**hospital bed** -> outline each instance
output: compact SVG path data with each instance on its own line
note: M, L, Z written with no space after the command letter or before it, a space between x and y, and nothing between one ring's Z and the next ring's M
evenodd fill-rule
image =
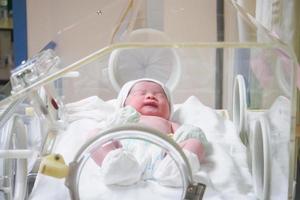
M234 1L225 1L227 12L231 19L227 24L225 41L217 41L217 30L213 38L203 34L203 24L194 24L188 14L195 13L209 1L204 1L192 7L188 4L163 1L164 15L161 19L165 26L151 27L149 21L144 21L145 6L151 2L129 0L120 2L112 1L104 5L100 2L85 13L85 17L60 30L52 39L45 48L13 71L11 76L12 94L0 102L1 112L0 122L1 128L1 165L0 198L7 199L152 199L262 199L292 199L294 195L295 175L295 151L294 147L295 115L295 72L296 60L293 53L277 38L266 30ZM89 131L100 126L116 109L115 97L120 88L126 81L143 77L155 78L163 82L171 89L175 104L175 108L172 119L183 124L192 124L201 128L206 135L211 147L198 173L192 174L190 165L181 149L169 138L162 134L144 127L124 125L106 129L93 138L86 137ZM180 172L182 187L166 187L153 180L146 181L127 187L107 186L101 182L101 170L90 157L90 153L93 148L113 139L136 139L152 143L170 153ZM195 28L189 33L185 28ZM247 35L238 35L246 30Z

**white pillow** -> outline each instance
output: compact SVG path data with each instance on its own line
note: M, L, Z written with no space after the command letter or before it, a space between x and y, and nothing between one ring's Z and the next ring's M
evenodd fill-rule
M85 119L91 119L100 122L104 121L108 116L115 112L115 102L111 100L112 101L104 101L97 96L90 96L90 97L83 99L79 101L67 104L66 103L65 109L67 117L69 123L71 123L78 120Z
M225 122L229 120L224 119L221 115L217 113L217 111L207 106L206 106L199 101L197 97L193 96L190 96L184 103L177 107L175 111L172 116L172 120L180 124L189 124L200 127L206 135L208 140L214 140L220 136L222 137L228 130L227 131L228 128Z

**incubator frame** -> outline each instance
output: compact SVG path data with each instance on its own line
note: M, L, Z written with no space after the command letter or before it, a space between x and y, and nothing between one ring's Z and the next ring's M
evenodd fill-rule
M94 149L95 144L99 145L104 144L112 140L133 139L144 140L151 143L155 144L159 144L160 147L166 150L176 164L181 175L182 184L182 188L187 188L182 193L181 199L194 200L201 200L203 196L205 189L205 185L203 184L194 182L192 176L191 168L187 159L185 155L179 146L172 140L164 134L154 129L134 124L128 124L109 129L102 132L98 135L86 142L77 153L74 159L70 164L69 173L65 183L69 189L72 199L79 200L80 198L79 188L80 182L79 182L82 169L86 162L89 157L90 152Z

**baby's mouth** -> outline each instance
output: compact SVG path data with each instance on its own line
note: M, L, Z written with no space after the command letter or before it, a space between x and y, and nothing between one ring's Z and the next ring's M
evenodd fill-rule
M145 102L144 105L145 106L158 107L157 103L153 101L149 102Z

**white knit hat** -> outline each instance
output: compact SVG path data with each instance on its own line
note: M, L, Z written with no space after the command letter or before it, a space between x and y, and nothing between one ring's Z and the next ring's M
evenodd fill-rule
M162 83L161 82L154 79L147 78L143 78L141 79L133 80L128 82L123 85L119 93L117 100L118 100L118 104L117 105L119 108L124 107L124 104L130 91L135 84L139 82L146 81L152 82L156 83L160 85L164 91L169 103L170 111L170 118L173 112L173 105L171 95L169 89Z

